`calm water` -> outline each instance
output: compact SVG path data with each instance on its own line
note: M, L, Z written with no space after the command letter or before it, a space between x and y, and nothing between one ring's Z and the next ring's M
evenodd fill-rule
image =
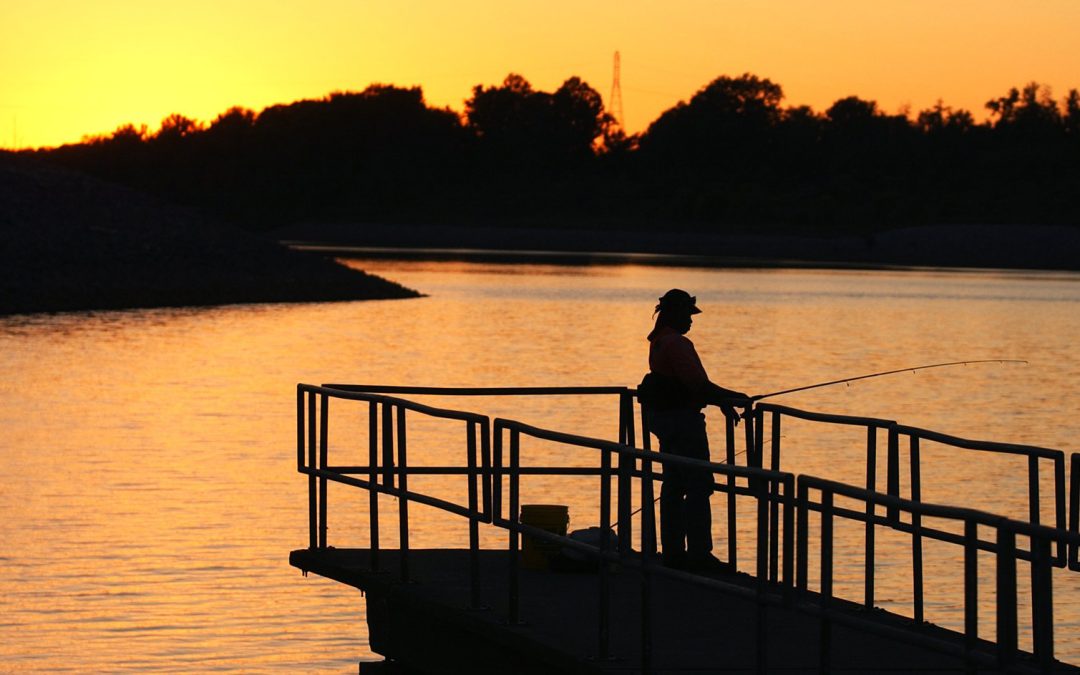
M3 434L0 545L1 578L0 671L18 671L355 672L356 660L369 659L359 593L288 567L288 552L307 543L306 486L295 472L294 386L298 381L446 385L633 385L645 370L646 341L656 296L674 285L692 291L704 309L691 333L714 380L753 394L907 365L995 357L1028 359L1028 366L972 366L906 374L776 399L811 410L885 417L961 436L1078 450L1080 390L1080 275L917 272L734 271L628 266L578 267L364 261L353 263L431 294L428 298L404 301L90 313L0 319L0 425ZM924 498L1023 516L1026 481L1022 461L991 461L930 446L925 448ZM784 469L853 481L862 480L862 438L793 425L784 431ZM438 402L522 419L543 426L609 437L615 427L613 406L592 401ZM955 551L927 546L929 620L959 626ZM1056 575L1058 656L1080 663L1080 575ZM341 489L331 493L331 544L364 545L360 498ZM464 535L435 513L416 508L414 545L456 545ZM572 527L591 525L590 484L526 485L526 498L559 489L572 510ZM880 605L906 612L904 560L882 562ZM843 565L837 591L858 597L861 557ZM338 458L363 445L343 416L332 452ZM419 424L409 455L415 459L440 431ZM840 545L858 551L862 534L839 529ZM430 485L430 489L459 496L455 485ZM992 566L986 565L984 583L992 590ZM450 451L433 441L430 456Z

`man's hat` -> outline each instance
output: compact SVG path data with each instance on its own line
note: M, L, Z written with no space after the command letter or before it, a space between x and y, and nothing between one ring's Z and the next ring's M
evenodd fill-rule
M702 312L696 305L696 298L685 291L680 289L672 289L659 298L659 303L656 307L657 312L668 310L680 310L687 311L692 315Z

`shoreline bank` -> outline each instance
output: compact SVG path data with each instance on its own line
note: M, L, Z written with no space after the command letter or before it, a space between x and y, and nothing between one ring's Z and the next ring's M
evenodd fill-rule
M787 234L720 234L539 228L506 228L418 225L354 224L308 224L277 230L271 235L294 248L346 257L359 252L372 257L406 256L410 258L496 260L507 262L544 262L573 264L608 262L713 267L797 267L836 269L946 268L1080 271L1080 228L1057 226L987 226L965 225L904 228L863 235L810 236Z

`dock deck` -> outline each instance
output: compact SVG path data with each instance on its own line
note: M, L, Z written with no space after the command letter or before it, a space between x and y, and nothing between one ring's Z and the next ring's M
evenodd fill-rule
M505 551L483 550L480 556L483 609L470 609L468 550L410 550L410 582L402 583L398 573L399 551L380 550L383 573L370 571L370 551L363 549L294 550L289 557L293 566L357 588L366 594L371 649L417 672L524 673L637 673L642 671L640 569L624 569L610 576L612 611L610 658L597 659L597 589L595 573L570 573L533 570L520 570L520 624L511 626L507 619L508 556ZM686 673L819 672L821 620L795 608L769 607L765 614L763 664L757 663L755 601L696 586L687 579L653 577L652 609L654 650L651 673ZM929 649L884 637L872 631L833 623L829 671L840 673L965 673L965 661ZM927 638L963 647L964 635L927 624L915 626L911 620L879 610L868 612L850 603L848 609L863 622L868 618L882 627L922 632ZM736 573L723 579L752 589L756 580L746 575ZM1077 668L1058 663L1053 672L1080 672ZM1020 663L1016 668L1038 670L1036 662Z

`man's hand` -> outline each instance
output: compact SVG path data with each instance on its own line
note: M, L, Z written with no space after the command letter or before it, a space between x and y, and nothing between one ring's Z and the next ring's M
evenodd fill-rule
M730 404L722 403L719 407L727 419L731 421L734 426L738 426L741 416Z

